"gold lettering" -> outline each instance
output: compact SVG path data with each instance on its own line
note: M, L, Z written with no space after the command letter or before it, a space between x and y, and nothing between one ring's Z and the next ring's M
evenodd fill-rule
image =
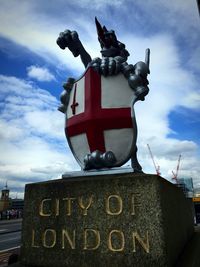
M136 240L138 240L138 241L142 247L145 251L147 253L149 253L150 249L149 240L148 230L146 233L146 239L145 241L143 240L142 239L137 232L138 231L132 233L133 239L133 252L136 252Z
M78 199L78 203L80 207L83 211L83 215L86 216L87 214L87 212L93 202L93 195L89 198L88 203L87 205L84 205L83 201L83 197L79 197Z
M44 217L51 216L52 213L51 212L49 213L45 213L44 210L44 203L47 202L51 201L50 197L49 199L43 199L40 204L39 207L39 215Z
M94 229L85 229L84 232L84 244L83 249L86 250L95 250L99 247L100 243L100 235L99 231L98 231ZM93 235L95 238L95 243L94 240L88 244L88 241L89 237L88 239L89 235L91 238L92 234L95 234Z
M137 193L133 194L132 193L131 202L131 215L135 215L136 213L136 207L140 207L142 205L138 202L140 201L137 201L137 196L139 198L141 194Z
M123 232L118 230L113 230L109 233L108 240L108 246L109 250L113 251L117 252L115 251L119 252L124 250L125 242L125 240ZM117 248L113 246L112 235L115 234L117 236L121 243L119 247Z
M69 235L68 231L63 229L62 230L62 249L66 248L65 247L65 238L66 238L71 248L71 249L75 249L75 230L73 230L73 235L72 239Z
M121 214L123 208L122 201L121 197L118 195L110 195L106 200L106 213L110 215L117 215ZM114 210L116 211L111 211L110 205L110 201L111 199L115 199L118 201L115 203L118 203L118 207Z
M53 248L55 246L56 242L56 231L53 229L46 229L42 236L42 242L44 247L47 248ZM51 234L51 238L48 238L48 243L47 240L47 235L49 235L50 236Z
M67 201L67 205L66 203L67 207L66 206L67 210L66 216L67 214L67 216L71 216L72 210L72 203L74 199L75 201L75 198L64 198L62 199Z
M59 199L56 198L55 201L55 216L59 216Z
M38 248L39 248L39 245L35 245L35 231L36 230L32 229L32 236L31 247Z

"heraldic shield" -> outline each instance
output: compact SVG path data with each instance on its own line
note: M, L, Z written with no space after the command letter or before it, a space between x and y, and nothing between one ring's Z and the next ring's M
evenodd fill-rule
M96 168L101 167L98 162L102 156L108 159L107 162L112 162L109 167L117 167L122 165L130 159L132 152L136 147L137 128L133 106L136 98L133 91L129 86L127 81L123 74L105 77L101 75L91 67L88 67L82 77L74 82L70 93L69 100L66 112L66 120L65 131L68 142L74 156L78 162L82 169L87 169L87 161L92 158L89 156L93 155L96 162Z

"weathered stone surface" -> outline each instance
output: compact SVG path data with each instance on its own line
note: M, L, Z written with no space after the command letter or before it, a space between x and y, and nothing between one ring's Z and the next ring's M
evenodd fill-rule
M185 247L182 253L175 266L176 267L199 267L200 265L200 259L199 255L200 247L200 232L195 232L191 239Z
M193 220L191 210L181 190L160 177L153 175L127 173L121 174L70 178L26 185L25 208L23 226L21 256L20 263L28 266L91 267L95 266L124 267L134 266L141 267L157 266L162 267L173 266L177 261L184 247L193 234Z

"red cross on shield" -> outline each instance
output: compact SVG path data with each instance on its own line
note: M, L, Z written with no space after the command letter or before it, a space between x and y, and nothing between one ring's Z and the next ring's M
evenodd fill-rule
M88 154L98 150L103 153L107 151L112 151L116 158L116 162L115 166L122 166L131 156L131 154L136 145L136 139L137 131L134 111L133 106L136 98L133 91L129 86L125 77L121 74L105 77L96 72L93 68L89 67L81 78L75 82L71 91L66 114L66 125L65 130L69 145L76 159L82 168L84 167L84 157Z

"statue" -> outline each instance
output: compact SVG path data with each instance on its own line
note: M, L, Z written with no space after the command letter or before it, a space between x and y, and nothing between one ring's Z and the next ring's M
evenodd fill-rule
M61 95L61 106L57 109L66 114L66 125L65 132L70 148L81 168L85 170L118 167L122 165L130 159L134 172L142 172L142 168L137 159L137 148L136 144L137 134L137 126L134 111L134 104L139 100L143 101L149 92L147 76L150 72L149 67L150 50L146 48L145 62L140 61L134 65L126 63L129 54L124 44L118 40L113 30L108 30L104 25L103 28L95 17L96 28L101 49L102 58L98 58L92 59L83 46L76 31L65 30L58 36L57 43L61 49L68 48L72 53L74 57L80 56L83 63L86 69L83 75L79 79L69 78L67 82L63 84L64 90Z

